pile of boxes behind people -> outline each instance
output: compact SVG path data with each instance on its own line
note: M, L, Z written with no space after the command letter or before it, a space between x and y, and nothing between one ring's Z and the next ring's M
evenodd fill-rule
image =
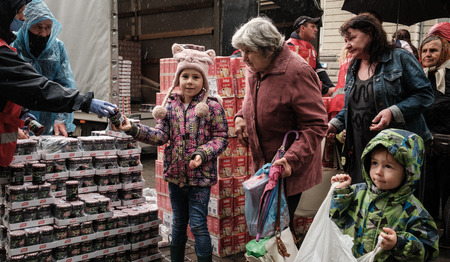
M149 261L161 259L157 245L161 238L159 234L159 225L162 221L157 218L157 207L145 202L142 192L145 183L141 174L143 167L140 163L140 149L132 138L121 133L110 132L110 136L106 136L106 132L92 132L97 135L75 138L68 138L57 136L44 136L23 140L19 140L13 162L7 168L2 168L0 173L1 191L1 244L0 261Z
M208 73L208 79L210 87L210 95L218 95L222 97L224 109L228 120L229 132L229 144L227 148L218 159L218 183L211 188L208 219L208 228L211 234L214 254L218 256L227 256L245 251L245 245L250 239L248 232L244 213L245 207L245 198L242 184L249 176L249 169L251 158L247 148L238 143L234 130L234 115L242 106L245 89L245 65L241 58L221 57L215 57ZM164 146L159 146L155 166L156 186L159 217L163 220L161 235L170 235L172 213L168 190L168 184L163 179L163 162ZM160 91L157 95L157 105L161 105L162 101L173 81L177 67L177 62L172 58L165 58L160 60ZM205 51L204 46L185 45L185 47ZM193 236L188 227L188 238L194 240ZM179 91L179 86L174 91Z
M132 61L128 60L124 60L123 57L119 56L119 79L118 77L119 85L119 102L118 106L121 113L126 114L131 114L131 91L132 65Z

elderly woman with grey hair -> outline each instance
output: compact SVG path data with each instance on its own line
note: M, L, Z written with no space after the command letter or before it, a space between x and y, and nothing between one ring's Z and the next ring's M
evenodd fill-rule
M239 142L245 146L249 145L252 153L253 161L252 172L258 170L266 163L271 162L282 142L285 134L291 130L297 130L300 134L300 139L295 141L292 137L288 141L287 150L283 158L274 162L274 165L282 165L284 170L282 175L285 179L286 193L292 229L293 215L301 197L302 192L321 182L322 176L321 153L320 144L327 131L327 114L322 100L320 82L316 73L298 54L291 52L283 37L271 21L263 16L252 19L237 30L232 39L232 45L241 51L243 60L247 66L245 74L246 80L246 93L242 109L235 115L235 129Z

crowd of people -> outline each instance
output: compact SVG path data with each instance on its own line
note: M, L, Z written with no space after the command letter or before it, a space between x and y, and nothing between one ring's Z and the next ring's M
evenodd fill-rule
M323 138L345 133L343 151L345 173L334 176L330 182L339 182L334 194L330 216L343 231L354 238L353 255L359 257L373 250L380 234L384 239L375 261L430 261L438 258L439 246L449 248L450 242L446 233L440 239L437 225L449 197L450 178L446 166L450 158L450 23L439 23L430 30L418 49L412 44L409 32L404 29L398 30L389 42L380 17L366 11L346 21L339 29L345 43L338 83L335 87L320 63L315 49L310 43L316 36L321 17L300 16L295 22L291 36L287 41L268 17L255 17L236 30L230 42L246 64L246 93L243 106L234 117L235 131L239 142L251 150L253 173L272 160L288 131L298 130L300 139L289 139L284 157L272 163L276 166L281 166L290 218L290 226L294 233L293 216L303 192L322 181L322 162L321 143ZM198 261L212 261L211 241L206 221L211 186L217 183L217 158L228 146L228 124L220 99L209 96L208 69L215 54L214 50L196 51L174 43L171 50L178 65L175 79L162 104L152 111L158 124L154 127L131 123L127 118L112 129L123 131L140 141L156 145L169 144L164 155L164 179L168 182L173 213L171 261L183 261L187 238L186 231L188 223L194 235ZM92 92L83 94L76 90L76 85L64 45L57 37L62 27L42 0L3 0L0 4L0 165L7 166L11 161L20 129L24 124L24 115L45 124L47 134L66 136L73 131L73 112L79 110L109 117L117 106L94 98ZM333 96L333 117L330 121L321 96ZM182 94L171 93L178 85Z

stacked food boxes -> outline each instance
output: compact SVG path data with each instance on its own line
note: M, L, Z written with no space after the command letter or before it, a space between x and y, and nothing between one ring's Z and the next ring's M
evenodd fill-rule
M161 238L158 231L161 221L157 219L157 206L145 203L141 188L145 185L141 172L143 167L140 163L140 149L132 138L120 133L111 132L108 137L105 131L96 131L94 136L71 138L57 136L33 137L33 139L19 140L15 156L10 166L0 169L0 183L2 187L0 198L1 233L0 238L0 261L53 261L60 262L93 261L153 261L161 258L157 245Z
M132 62L129 60L124 60L120 55L119 58L119 110L124 114L131 114L131 70Z

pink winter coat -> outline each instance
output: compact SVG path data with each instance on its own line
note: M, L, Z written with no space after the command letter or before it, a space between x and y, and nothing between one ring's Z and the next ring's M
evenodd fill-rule
M284 156L292 167L292 175L286 179L286 188L288 197L304 191L321 182L322 176L321 149L321 142L327 131L327 113L322 100L319 78L312 68L299 55L294 53L284 44L283 50L275 59L269 72L261 80L258 73L253 72L247 68L246 73L246 93L242 110L236 115L243 115L247 129L249 142L253 157L253 173L272 160L281 144L286 132L297 129L300 133L300 139L291 145ZM292 142L294 137L290 137L289 146Z

